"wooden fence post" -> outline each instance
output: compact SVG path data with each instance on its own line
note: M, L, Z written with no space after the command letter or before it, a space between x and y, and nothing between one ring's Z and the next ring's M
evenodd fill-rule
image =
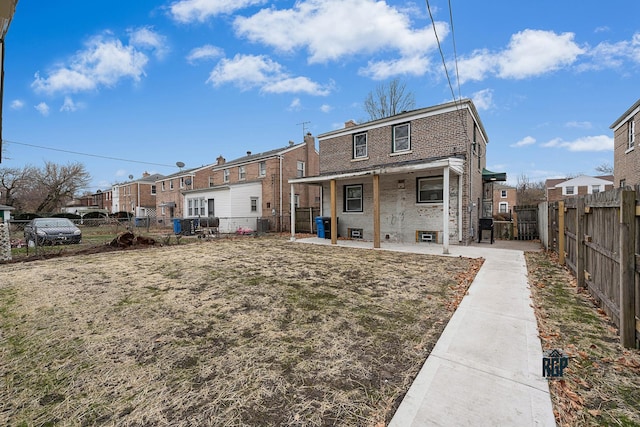
M584 288L585 286L585 246L584 242L585 226L585 197L584 196L577 198L576 211L576 269L577 289Z
M563 199L558 202L558 251L559 263L564 266L565 262L565 224L564 217L565 213L564 209L565 207L565 203Z
M635 347L635 191L625 190L621 190L620 213L620 237L619 241L620 289L620 334L621 344L625 347Z

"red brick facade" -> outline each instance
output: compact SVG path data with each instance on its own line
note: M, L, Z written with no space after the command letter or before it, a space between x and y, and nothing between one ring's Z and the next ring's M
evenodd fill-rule
M610 126L614 133L614 183L615 187L640 185L640 143L640 100L639 100L617 120Z

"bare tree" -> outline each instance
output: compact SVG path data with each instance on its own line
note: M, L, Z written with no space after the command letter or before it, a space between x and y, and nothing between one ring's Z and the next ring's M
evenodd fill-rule
M370 92L364 102L364 109L368 114L370 120L378 119L395 115L401 112L410 110L415 107L415 98L413 93L406 90L406 83L402 82L397 78L386 84L382 83L377 86L374 92Z
M30 185L30 177L33 177L36 173L36 169L30 166L26 166L20 169L18 168L0 168L0 192L2 196L0 200L3 204L14 207L19 210L24 210L24 197L28 192L28 188Z
M614 171L614 167L609 163L605 162L601 164L594 168L595 170L596 171L603 175L613 175Z
M518 178L516 187L517 201L517 205L521 206L528 205L536 205L545 199L545 183L541 181L533 182L525 174L521 174Z
M45 166L38 174L35 178L36 187L35 190L44 196L36 208L35 212L53 212L73 199L73 198L82 188L86 187L90 180L90 175L85 169L84 165L80 163L72 163L65 165L61 165L51 162L45 162Z

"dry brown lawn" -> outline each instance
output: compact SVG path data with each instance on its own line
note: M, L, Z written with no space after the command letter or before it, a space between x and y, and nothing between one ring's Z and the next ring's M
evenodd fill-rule
M240 238L86 255L80 255L0 265L0 425L45 425L204 426L305 425L378 426L388 421L428 355L480 265L478 260L291 243L281 238Z

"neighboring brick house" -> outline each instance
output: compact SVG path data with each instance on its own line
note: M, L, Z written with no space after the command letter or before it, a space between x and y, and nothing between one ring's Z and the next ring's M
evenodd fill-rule
M161 177L156 183L156 205L157 219L160 224L164 224L170 227L172 218L182 218L185 213L183 192L185 191L204 187L199 179L195 178L206 174L211 175L211 164L197 168L182 170L173 174Z
M517 202L517 192L516 188L504 185L497 185L493 190L493 216L505 216L510 217Z
M610 175L599 176L595 177L582 175L577 177L568 179L549 179L545 180L546 198L548 202L553 202L580 195L591 194L611 190L614 186L614 177Z
M315 145L315 138L310 134L306 134L303 143L290 142L288 146L261 153L254 154L248 151L246 156L227 162L221 155L215 164L194 171L194 188L181 191L184 197L183 218L208 217L217 217L220 221L220 231L225 232L234 232L241 227L256 230L258 226L258 219L268 221L269 230L281 231L289 228L291 189L287 182L291 178L319 174L319 157ZM319 189L315 187L311 188L305 185L296 185L293 190L293 199L297 207L319 207Z
M440 242L447 253L449 240L466 244L476 236L483 194L483 173L485 169L488 138L472 100L461 100L436 106L405 112L389 117L360 124L346 122L344 128L319 135L320 159L320 176L289 180L293 186L302 183L321 186L323 197L322 210L324 215L331 217L330 227L337 225L337 234L343 237L372 240L375 247L379 247L380 239L393 242ZM493 174L489 179L496 179L497 174ZM331 234L333 244L336 236Z
M127 212L131 214L135 217L148 217L155 218L156 214L156 182L163 176L159 174L151 174L144 172L142 178L115 185L112 186L112 212Z
M637 146L640 141L640 100L638 100L610 126L614 133L614 185L620 187L640 185L640 150Z

